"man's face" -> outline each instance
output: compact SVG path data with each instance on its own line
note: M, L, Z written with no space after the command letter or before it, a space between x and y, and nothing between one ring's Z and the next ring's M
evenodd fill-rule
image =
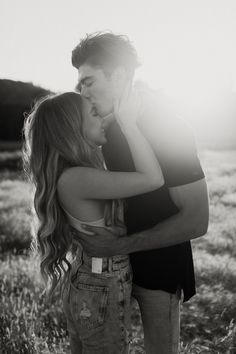
M109 114L113 111L114 93L114 83L112 78L105 75L104 71L100 68L91 66L87 64L83 64L78 70L79 78L79 88L82 96L88 99L91 103L96 109L98 114L103 117Z

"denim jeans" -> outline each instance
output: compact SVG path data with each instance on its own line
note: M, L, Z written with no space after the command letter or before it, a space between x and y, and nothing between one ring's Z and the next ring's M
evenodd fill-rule
M131 338L131 315L130 304L132 284L132 272L128 256L116 256L109 258L103 258L102 272L99 274L91 272L92 263L92 259L83 252L82 262L72 276L63 297L63 304L64 310L67 320L67 326L70 337L71 350L72 354L118 354L129 353L129 345Z
M180 295L180 290L175 295L161 290L152 290L143 288L133 284L132 296L137 300L140 309L144 332L144 343L146 354L178 354L180 323L179 313Z

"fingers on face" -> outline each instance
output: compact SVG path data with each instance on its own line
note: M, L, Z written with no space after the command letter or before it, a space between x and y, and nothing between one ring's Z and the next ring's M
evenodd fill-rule
M124 90L123 90L121 95L117 100L118 107L116 108L122 107L122 104L127 104L128 101L130 97L132 89L131 91L131 83L127 83L124 88Z

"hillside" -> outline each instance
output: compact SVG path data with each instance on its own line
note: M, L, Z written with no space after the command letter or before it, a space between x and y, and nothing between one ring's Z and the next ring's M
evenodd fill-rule
M20 81L16 81L5 79L0 79L0 105L7 104L15 104L30 105L33 100L48 94L50 93L50 91L40 87L36 86L31 83L22 82Z
M4 79L0 79L0 141L21 141L21 131L23 126L24 118L25 113L29 112L34 102L41 97L46 95L51 92L38 86L35 86L31 83L25 83L23 82Z

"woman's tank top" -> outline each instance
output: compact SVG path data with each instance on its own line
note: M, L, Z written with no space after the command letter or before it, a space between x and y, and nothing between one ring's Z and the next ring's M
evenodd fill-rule
M83 224L92 226L101 227L106 227L104 217L93 221L82 221L77 218L76 218L69 213L66 209L62 207L67 216L69 224L79 231L81 231L84 233L88 233L82 227ZM95 273L101 273L102 271L103 258L92 257L91 262L92 260L92 272Z
M105 221L104 217L93 221L82 221L77 218L76 218L69 213L66 209L62 207L62 208L66 214L68 219L69 224L79 231L85 232L83 228L82 227L83 224L86 225L94 226L99 227L106 227L105 222Z
M76 218L69 213L66 209L62 207L67 216L68 222L70 225L79 231L90 234L90 233L83 229L82 225L88 225L98 227L104 227L109 229L109 228L114 230L114 226L112 227L107 226L105 222L105 218L104 217L93 221L83 221ZM93 257L91 259L91 269L92 273L102 273L103 263L103 258ZM112 259L114 261L119 261L122 259L126 259L126 261L128 256L121 255L123 256L113 256ZM125 227L121 228L120 226L119 228L120 234L124 234ZM71 269L76 268L76 261L74 265Z

